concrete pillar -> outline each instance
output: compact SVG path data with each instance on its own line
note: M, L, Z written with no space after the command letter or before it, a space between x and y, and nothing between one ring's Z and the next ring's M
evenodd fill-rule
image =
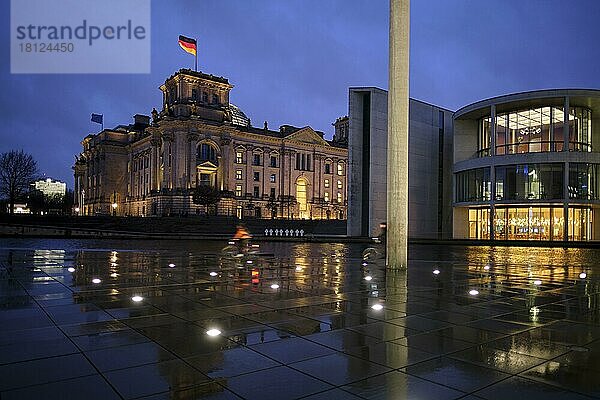
M388 130L387 165L387 267L391 269L407 268L408 204L408 139L409 117L409 42L410 20L410 0L390 0L389 75Z

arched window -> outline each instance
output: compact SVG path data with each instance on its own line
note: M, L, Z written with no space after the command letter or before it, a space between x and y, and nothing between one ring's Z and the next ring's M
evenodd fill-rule
M198 161L204 162L205 161L209 161L215 163L216 163L217 159L216 151L214 147L207 143L203 143L199 146L198 151Z
M309 218L309 212L307 200L307 191L308 193L307 187L308 183L306 179L301 178L296 181L296 199L298 203L299 207L300 217L301 219L305 219Z
M337 164L337 175L340 176L344 175L344 164L340 162L340 163Z

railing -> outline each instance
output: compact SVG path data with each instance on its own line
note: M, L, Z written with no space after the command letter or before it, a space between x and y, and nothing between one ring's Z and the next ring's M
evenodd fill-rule
M561 141L539 141L523 143L515 143L499 145L496 146L496 155L521 154L527 153L550 152L559 152L563 151L564 143L561 139ZM590 143L573 141L569 141L569 151L586 152L592 151L592 147ZM477 157L485 157L490 155L490 148L485 148L477 151Z
M264 232L265 236L296 237L303 237L305 232L304 229L279 229L265 228Z

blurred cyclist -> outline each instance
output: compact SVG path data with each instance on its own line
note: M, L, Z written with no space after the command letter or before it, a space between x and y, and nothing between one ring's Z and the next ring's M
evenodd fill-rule
M251 235L245 226L241 224L236 226L236 231L232 239L237 242L238 249L240 253L245 253L248 248L249 242L252 237Z

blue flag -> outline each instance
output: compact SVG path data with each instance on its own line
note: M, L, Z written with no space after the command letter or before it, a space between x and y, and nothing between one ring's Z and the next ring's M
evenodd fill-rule
M91 121L95 123L103 124L103 115L101 114L96 114L92 113L91 116Z

